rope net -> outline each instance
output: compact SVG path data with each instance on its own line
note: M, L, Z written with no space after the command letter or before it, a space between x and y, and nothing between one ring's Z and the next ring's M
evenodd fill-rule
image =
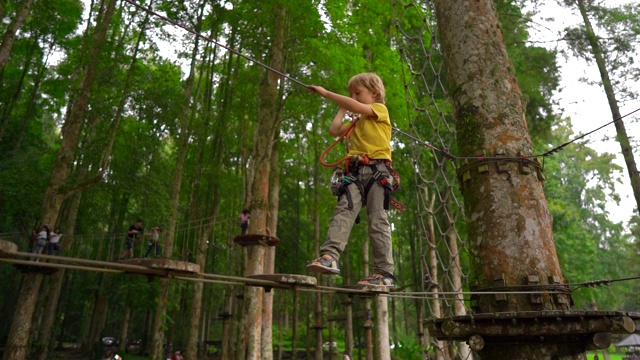
M439 44L434 10L429 2L399 1L393 0L396 34L395 45L398 49L405 67L403 75L405 83L405 92L410 135L420 140L412 142L410 146L413 162L413 180L417 226L420 241L416 241L422 264L422 290L435 293L431 300L422 300L419 306L424 307L423 320L466 314L468 310L463 291L468 290L469 267L464 263L469 250L464 235L464 215L461 195L458 190L455 163L444 156L448 150L455 153L455 132L450 113L450 105L446 90L441 48ZM464 359L471 358L468 346L463 343L448 343L431 338L427 335L422 341L438 359L460 358ZM454 292L455 296L437 295L443 292Z

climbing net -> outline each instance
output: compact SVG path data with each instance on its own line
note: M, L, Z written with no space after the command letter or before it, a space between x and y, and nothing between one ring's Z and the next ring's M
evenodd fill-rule
M457 187L455 163L447 159L448 150L455 150L455 131L450 114L450 106L445 85L441 48L439 43L434 11L429 2L403 1L393 0L396 35L395 40L405 68L403 73L410 135L420 141L413 141L410 146L413 162L413 179L417 226L420 239L417 243L417 250L421 259L422 290L437 295L428 300L423 300L420 311L423 319L466 314L468 310L463 293L468 283L469 269L464 262L469 250L464 235L464 215L462 199ZM424 343L429 342L431 349L437 353L437 358L469 358L469 350L464 344L448 344L432 339L422 339ZM455 296L437 296L443 292L458 294Z

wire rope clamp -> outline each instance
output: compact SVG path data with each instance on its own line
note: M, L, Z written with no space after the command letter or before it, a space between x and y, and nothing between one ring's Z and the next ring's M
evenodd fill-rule
M533 304L542 304L543 302L542 295L540 294L534 294L530 295L530 303ZM539 285L539 277L536 275L528 275L527 278L527 284L530 285Z
M478 167L478 173L480 174L484 174L489 172L489 165L486 163L479 163L477 169ZM476 155L479 158L483 158L486 156L486 152L487 151L483 150Z
M467 182L471 180L471 176L470 171L467 167L468 167L469 163L468 160L465 160L464 159L462 168L466 168L462 173L462 181L463 183Z
M532 173L528 158L527 158L519 152L518 153L518 157L523 158L524 161L519 162L519 170L521 174L525 175L529 175Z
M484 348L485 342L482 336L476 334L470 336L466 343L468 344L471 350L476 351L476 352L481 350Z
M506 286L506 281L504 273L503 272L500 276L494 279L494 284L497 286L501 287ZM506 303L507 301L507 294L495 294L495 298L494 299L496 303Z
M509 169L508 167L508 163L505 161L497 161L496 164L497 172L500 173L508 173ZM495 156L498 157L506 157L506 153L505 149L501 148L500 148L496 150L496 152Z
M538 158L534 158L533 161L535 162L536 166L536 174L539 181L543 182L547 179L546 178L544 175L542 165L539 159Z

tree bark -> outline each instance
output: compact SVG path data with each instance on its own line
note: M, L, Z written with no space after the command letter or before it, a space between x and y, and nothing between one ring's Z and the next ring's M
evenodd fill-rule
M376 299L376 344L375 349L376 355L376 359L381 360L391 360L389 328L389 314L387 297L383 296L377 296Z
M269 215L267 219L267 227L271 236L277 236L278 215L279 203L279 194L281 186L279 172L279 139L274 139L271 159L269 199ZM262 347L261 354L263 360L273 360L273 303L274 291L264 294L263 303ZM276 247L270 247L265 250L265 264L264 273L269 274L273 274L275 270Z
M34 54L37 48L39 50L39 43L40 39L37 35L33 37L32 43L29 47L26 56L25 63L21 67L22 69L20 79L16 85L12 97L7 101L5 100L0 118L0 142L2 141L4 132L9 122L13 109L20 99L25 82L25 79L29 73L34 60ZM32 94L37 94L37 90L43 73L46 68L46 64L44 62L39 68L32 91Z
M39 107L38 96L42 82L45 76L45 71L47 68L47 61L45 60L38 69L29 97L27 108L23 117L20 132L13 148L15 152L19 151L30 123L35 116L36 110ZM0 141L1 141L4 128L0 130Z
M38 291L42 283L43 274L26 274L11 325L8 339L4 353L3 360L25 360L28 352L28 342L32 319L36 304Z
M527 156L534 153L527 128L523 98L516 81L504 43L493 2L489 0L470 1L460 0L435 0L437 22L441 37L444 64L447 72L460 156L468 156L505 154L510 157ZM461 184L468 227L468 240L471 257L471 271L478 289L520 285L531 276L537 276L542 284L548 284L550 276L560 282L564 282L556 251L552 230L552 221L535 165L529 162L526 170L521 163L509 161L505 170L498 171L498 166L489 166L489 172L481 171L470 162L469 178L464 178ZM479 353L482 358L493 359L503 358L538 359L560 356L562 350L562 359L582 359L585 349L583 344L554 344L532 345L487 343ZM499 301L492 295L478 296L476 312L481 313L551 309L568 309L568 301L557 301L549 294L543 294L541 304L533 304L526 295L510 295Z
M40 331L39 339L42 344L42 351L39 357L40 360L47 360L49 352L53 329L54 324L63 283L65 275L65 269L61 269L51 277L51 290L47 300L47 304L42 325ZM65 208L63 212L60 228L64 235L61 241L62 252L69 249L75 232L75 225L82 197L82 193L77 193L67 200ZM86 167L81 167L77 176L81 180L87 172Z
M3 70L10 56L16 33L26 20L31 10L34 0L23 0L20 5L15 18L11 22L6 30L0 45L0 73Z
M427 187L424 187L423 202L428 205L426 218L427 227L425 236L428 246L428 259L425 270L428 275L430 280L435 284L440 284L439 266L435 235L434 216L433 212L436 196L434 193L430 198L429 192ZM437 285L431 289L434 295L430 302L431 304L431 314L436 318L441 318L443 315L441 300L438 294L441 291ZM436 360L442 360L446 358L445 353L445 343L440 340L434 339L435 345L435 352Z
M190 131L190 127L189 123L190 113L196 109L189 106L192 101L196 67L199 48L199 37L196 37L191 56L190 72L185 85L185 97L184 108L179 121L178 147L176 157L176 166L174 171L171 202L171 214L169 218L165 240L164 253L167 258L171 258L173 254L175 231L179 213L180 197L180 192L182 184L182 179L188 150ZM164 278L160 280L160 291L158 295L154 323L153 327L150 354L151 360L163 360L164 322L165 313L168 305L169 289L169 280ZM196 29L200 29L201 25L204 8L202 1L199 6L199 11Z
M621 116L618 104L605 61L603 57L602 50L592 27L587 11L584 0L576 0L581 15L585 26L587 39L591 47L593 55L599 70L604 90L607 97L610 109L615 126L617 137L630 179L631 185L636 203L636 210L640 216L640 176L633 152L624 122L621 118Z
M131 307L125 304L125 307L121 325L120 332L118 351L121 352L126 352L126 342L128 337L128 333L129 325L131 317Z
M200 326L203 298L203 282L195 282L191 300L191 308L189 324L189 330L185 357L188 359L194 359L198 358L198 331ZM214 197L214 204L210 217L210 221L205 228L197 247L196 262L200 267L203 272L206 265L206 259L209 236L214 228L219 211L219 207L221 202L221 197L219 193L219 187L216 187L216 191ZM222 156L218 156L217 159L222 159Z
M278 135L280 121L278 93L280 76L273 72L267 72L260 86L258 117L259 124L254 135L254 141L252 153L252 161L255 170L251 187L251 222L249 228L249 234L267 234L267 220L269 209L269 183L273 143ZM240 352L243 359L260 359L262 354L262 330L263 300L264 290L256 287L245 287L243 318L242 325L244 329L243 348ZM284 5L279 5L276 15L274 39L271 50L270 66L275 69L282 69L284 61ZM265 261L265 247L260 245L246 247L246 259L245 276L263 273Z
M460 252L458 249L458 238L456 231L454 218L451 213L450 200L448 196L443 194L440 198L444 199L444 214L447 227L446 235L448 246L448 251L450 255L449 264L449 276L451 283L452 291L456 293L453 305L454 315L459 316L467 314L464 302L462 279L463 274L460 259ZM457 355L462 359L470 358L471 351L468 345L464 342L458 342L457 350Z

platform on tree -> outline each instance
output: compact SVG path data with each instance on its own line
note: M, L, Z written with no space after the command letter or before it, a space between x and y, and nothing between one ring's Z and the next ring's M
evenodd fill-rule
M271 281L279 284L297 286L307 286L312 287L317 285L317 280L315 277L296 274L256 274L248 276L249 279L256 279L260 280ZM262 285L260 286L267 287L269 286Z
M192 274L200 274L200 266L194 263L163 258L132 258L134 259L119 260L118 263L132 265L137 265L146 267L150 269Z
M385 286L375 285L357 284L355 285L351 285L341 286L341 288L345 290L345 292L349 293L351 292L363 297L375 296L381 294L389 294L389 288Z

